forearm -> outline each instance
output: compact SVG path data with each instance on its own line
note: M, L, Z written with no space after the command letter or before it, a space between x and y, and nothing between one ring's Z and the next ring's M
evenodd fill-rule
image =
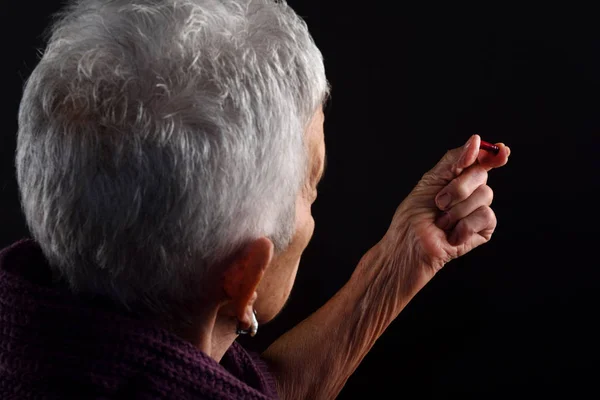
M270 363L277 377L279 395L284 399L332 399L337 396L350 376L383 332L424 284L428 279L414 279L415 274L406 272L409 267L391 261L384 255L390 253L379 248L381 242L364 256L347 284L329 301L309 317L278 339L263 353L263 357ZM414 271L417 266L411 265L409 270ZM408 264L412 260L402 260Z

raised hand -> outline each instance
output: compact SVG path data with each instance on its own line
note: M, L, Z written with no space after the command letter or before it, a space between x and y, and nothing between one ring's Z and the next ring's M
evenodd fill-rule
M377 247L387 253L385 257L399 268L404 269L400 278L407 280L404 285L416 285L410 292L417 290L449 261L463 255L478 246L489 241L496 227L496 216L490 207L493 197L493 190L487 185L488 171L506 164L511 150L502 143L498 143L499 151L497 155L480 150L481 137L474 135L461 147L448 151L435 167L425 174L413 190L397 209L389 229Z

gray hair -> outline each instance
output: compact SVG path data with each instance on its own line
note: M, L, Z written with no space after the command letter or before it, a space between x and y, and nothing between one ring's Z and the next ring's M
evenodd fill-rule
M165 299L182 304L199 296L199 288L217 266L253 237L270 236L279 252L289 244L295 227L295 200L308 172L304 131L329 92L322 57L303 22L286 3L263 0L85 0L72 3L54 23L46 50L26 84L19 113L16 167L22 207L31 235L39 243L52 268L76 292L104 295L129 308L135 303L159 312Z

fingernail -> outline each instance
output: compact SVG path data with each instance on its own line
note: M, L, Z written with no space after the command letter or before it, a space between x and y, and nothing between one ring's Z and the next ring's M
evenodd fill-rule
M464 146L464 148L465 150L469 148L472 142L473 138L476 135L471 135L471 136L467 141Z
M439 194L436 201L439 208L443 210L449 205L451 201L451 197L449 193L444 193L440 195Z
M472 135L465 144L463 148L463 150L459 160L459 165L462 164L472 143L474 135Z
M444 230L449 226L450 222L450 216L448 212L444 212L439 219L438 218L437 224L440 229Z
M464 146L463 151L463 157L468 150L472 143L474 135L472 135L467 141Z

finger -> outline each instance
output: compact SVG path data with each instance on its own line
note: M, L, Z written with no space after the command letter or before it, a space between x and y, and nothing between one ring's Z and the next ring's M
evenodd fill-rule
M483 151L479 152L477 159L480 165L481 165L488 171L493 168L498 168L504 166L508 162L508 158L510 154L510 148L502 143L495 144L499 147L499 151L497 155L491 152Z
M464 148L464 152L461 158L457 163L457 167L462 169L467 168L472 165L477 161L480 151L481 137L478 134L472 135L472 141L470 146Z
M448 242L455 247L473 241L478 245L490 239L497 223L496 216L490 207L486 206L482 206L472 213L458 222L448 237Z
M480 185L468 198L449 209L436 219L436 224L440 229L449 230L453 228L457 222L468 216L483 206L490 206L493 200L493 191L488 185Z
M472 135L463 146L447 151L440 161L428 172L428 176L436 179L442 184L449 182L456 177L461 174L463 170L477 161L481 139L478 135Z
M442 189L436 196L435 200L437 205L440 210L446 210L468 198L478 187L486 184L488 176L487 170L478 164L474 164L465 170Z

